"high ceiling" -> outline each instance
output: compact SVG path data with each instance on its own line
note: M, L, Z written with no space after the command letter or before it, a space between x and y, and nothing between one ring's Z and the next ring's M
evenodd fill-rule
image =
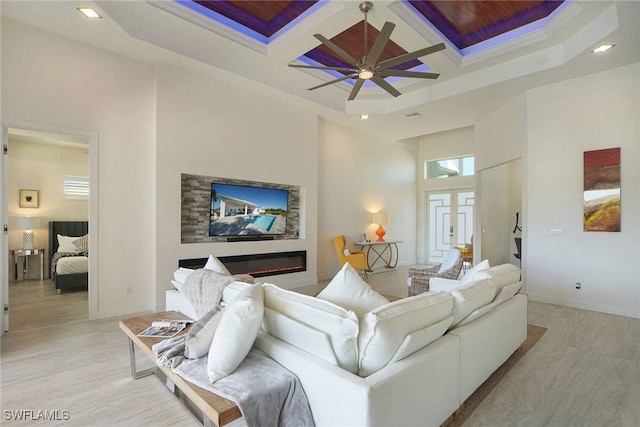
M288 64L307 64L351 67L344 60L322 44L314 35L319 34L329 39L358 61L365 55L364 18L357 1L311 0L295 1L230 1L154 0L106 1L1 1L2 18L7 18L95 46L150 62L160 61L190 68L214 67L236 84L283 94L289 101L314 110L327 118L392 139L401 139L473 124L483 115L504 104L526 89L640 61L640 1L546 0L491 1L469 0L423 1L412 0L374 1L372 10L367 14L367 50L371 48L386 21L396 24L380 61L442 43L447 49L393 67L398 69L439 73L438 79L394 77L384 79L402 94L396 97L367 80L354 101L346 101L356 80L351 78L310 91L306 89L344 76L338 71L292 68ZM104 19L89 21L75 10L91 5ZM616 46L606 53L597 55L590 51L604 41ZM360 121L359 114L370 114L370 120Z

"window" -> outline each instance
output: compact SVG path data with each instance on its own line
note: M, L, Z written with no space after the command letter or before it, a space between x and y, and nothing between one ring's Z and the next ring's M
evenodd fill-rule
M425 161L425 169L424 173L425 179L432 179L447 178L457 176L470 176L474 175L474 156L466 156L457 158L429 161Z
M89 177L71 176L63 176L62 183L62 197L69 199L89 199Z

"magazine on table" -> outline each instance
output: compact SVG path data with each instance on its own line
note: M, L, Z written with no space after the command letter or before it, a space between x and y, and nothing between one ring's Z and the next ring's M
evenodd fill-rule
M155 321L145 330L138 334L138 336L145 337L153 337L168 338L173 337L183 330L190 323L194 322L191 320L180 320L164 319L160 321Z

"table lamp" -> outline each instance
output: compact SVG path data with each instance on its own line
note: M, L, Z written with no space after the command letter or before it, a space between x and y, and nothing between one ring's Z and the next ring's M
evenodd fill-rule
M14 229L21 229L25 230L23 234L23 249L28 250L34 250L34 234L33 229L40 227L40 218L36 217L14 217L13 219Z
M378 237L377 242L384 242L384 238L383 238L386 233L381 224L390 224L390 218L389 213L385 212L371 213L371 224L378 224L379 226L375 233Z

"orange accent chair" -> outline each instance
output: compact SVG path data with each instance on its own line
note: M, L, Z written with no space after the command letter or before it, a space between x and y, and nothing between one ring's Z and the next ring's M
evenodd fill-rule
M353 268L357 270L362 270L365 278L368 278L367 274L368 268L366 256L364 252L360 251L349 251L346 245L346 239L344 235L340 235L333 238L334 244L341 268L346 262L350 263Z

